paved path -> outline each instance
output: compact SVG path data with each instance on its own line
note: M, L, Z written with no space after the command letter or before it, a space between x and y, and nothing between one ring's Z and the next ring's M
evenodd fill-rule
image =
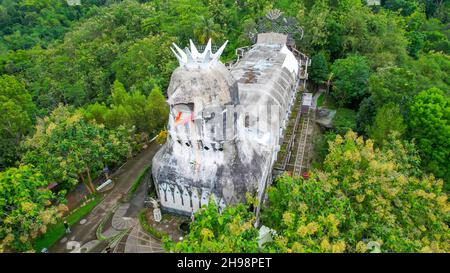
M160 253L165 252L161 245L161 242L142 230L141 225L137 224L132 230L128 236L125 243L125 248L124 253Z
M140 185L133 197L130 201L119 206L115 211L111 220L110 229L117 232L128 230L127 234L124 235L117 244L113 244L113 252L118 253L145 253L164 252L160 240L150 235L142 229L138 216L143 207L145 198L147 194L147 189L144 183Z
M114 188L109 192L105 196L101 203L94 208L85 218L86 222L84 224L78 223L71 227L72 233L62 239L49 249L52 252L70 252L78 249L82 246L96 239L96 229L103 218L112 210L122 197L124 197L128 192L135 180L144 169L150 165L153 157L158 150L160 145L153 141L146 150L144 150L136 156L128 160L127 163L118 170L111 176L115 184Z

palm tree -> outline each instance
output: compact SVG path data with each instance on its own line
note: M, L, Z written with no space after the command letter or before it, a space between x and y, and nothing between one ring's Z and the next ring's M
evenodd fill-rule
M216 24L212 18L206 18L202 15L199 22L196 26L194 33L200 43L205 44L210 38L213 40L220 40L223 36L223 34L218 31L220 27L218 24Z

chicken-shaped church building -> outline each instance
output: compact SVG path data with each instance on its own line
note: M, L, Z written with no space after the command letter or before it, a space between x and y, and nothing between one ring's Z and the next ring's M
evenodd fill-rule
M172 50L179 62L179 67L173 72L167 93L170 110L167 141L153 158L152 174L161 207L165 211L188 215L196 211L203 205L208 203L211 196L220 208L243 201L250 195L262 201L267 186L272 180L272 168L277 155L284 130L301 80L302 63L286 45L287 35L276 33L259 33L255 44L247 49L231 67L227 68L219 59L225 47L226 43L213 54L210 40L201 54L190 40L190 48L181 49L174 44Z

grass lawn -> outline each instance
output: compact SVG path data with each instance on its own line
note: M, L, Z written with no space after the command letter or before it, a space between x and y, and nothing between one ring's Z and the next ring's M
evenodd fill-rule
M142 228L148 233L159 239L162 239L165 235L164 233L158 230L149 224L146 218L145 212L147 211L144 209L142 209L139 213L138 218Z
M333 119L333 124L337 133L343 135L350 129L354 131L356 130L356 111L346 108L339 108L336 113L335 117Z
M324 94L326 93L322 93L319 97L317 101L317 106L319 107L323 107L328 109L335 110L337 109L337 105L335 100L330 94L326 95Z
M325 95L323 94L325 93L321 93L317 101L317 107L321 107L323 103Z
M128 198L131 198L136 191L140 185L142 183L143 179L149 170L150 169L150 165L149 167L145 168L139 175L133 183L128 193Z
M65 235L65 230L63 224L63 220L60 220L59 222L53 225L48 226L46 233L36 239L33 243L33 247L35 251L40 252L44 247L49 248ZM78 208L73 211L67 216L65 218L69 224L71 226L81 220L81 218L88 214L101 200L101 196L96 196L96 197L83 206Z

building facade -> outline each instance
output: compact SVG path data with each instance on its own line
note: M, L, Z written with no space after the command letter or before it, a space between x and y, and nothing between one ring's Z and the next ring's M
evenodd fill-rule
M238 61L228 69L218 60L225 47L226 42L216 53L212 53L210 40L204 51L200 54L191 40L189 48L181 49L175 45L172 49L180 64L172 75L167 92L170 110L167 141L153 159L152 173L162 210L188 215L213 199L220 208L245 201L248 195L262 200L267 186L272 179L272 167L277 155L284 130L300 83L301 63L286 45L287 36L279 33L260 33L256 43L248 48Z

